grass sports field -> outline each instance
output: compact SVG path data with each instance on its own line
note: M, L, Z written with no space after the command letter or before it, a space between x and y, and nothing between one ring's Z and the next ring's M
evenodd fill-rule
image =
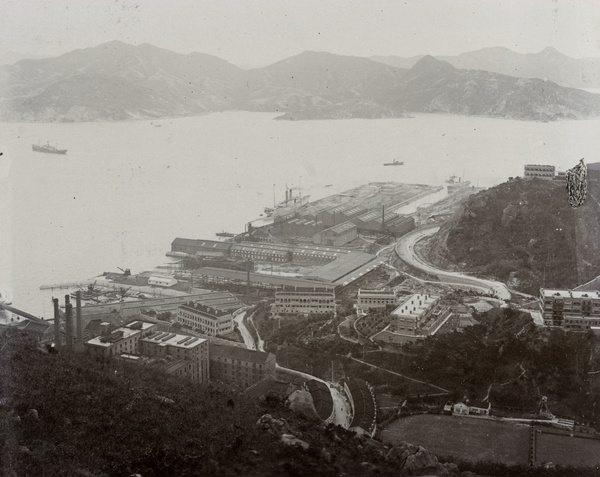
M558 431L537 426L536 430L540 431L536 434L536 464L551 462L555 464L578 466L594 466L600 464L600 440L575 435L571 436L568 432Z
M382 440L393 444L403 441L422 446L439 456L452 456L473 461L488 461L501 462L507 464L527 464L529 456L529 425L507 423L481 419L440 415L415 415L395 421L382 431L381 436Z

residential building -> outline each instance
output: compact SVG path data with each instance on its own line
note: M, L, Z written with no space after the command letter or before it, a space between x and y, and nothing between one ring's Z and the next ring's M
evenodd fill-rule
M217 345L210 343L210 373L211 379L220 381L224 383L235 384L243 388L247 388L261 380L267 377L275 378L275 373L276 361L275 356L271 353L256 351L238 347Z
M555 166L551 165L528 164L524 166L524 178L538 178L548 180L554 179L555 173Z
M234 322L232 314L227 311L223 311L197 302L189 302L177 308L177 321L182 324L201 332L213 336L226 334L234 331Z
M540 311L546 326L556 326L574 330L584 330L589 329L600 330L600 291L546 289L542 288L540 291Z
M100 323L101 334L98 336L87 341L85 345L87 352L96 357L114 357L123 354L139 354L139 340L144 337L154 332L156 328L156 324L137 320L113 331L109 331L110 323Z
M167 373L187 378L195 383L205 383L209 381L209 341L206 339L173 333L157 331L139 340L140 354L146 357L158 358L161 366Z
M335 312L335 294L332 292L301 292L281 291L275 293L275 302L272 308L273 315L306 314L322 314Z
M452 412L453 415L484 415L489 416L491 408L491 402L468 402L465 404L464 402L460 402L453 405Z
M381 289L377 290L363 289L359 289L358 293L356 310L357 308L357 314L366 314L371 308L378 309L384 309L388 306L396 306L397 302L397 295L395 289Z

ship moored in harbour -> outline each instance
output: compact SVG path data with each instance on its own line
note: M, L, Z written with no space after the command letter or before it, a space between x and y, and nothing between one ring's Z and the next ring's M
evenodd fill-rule
M46 153L57 154L66 155L67 151L67 149L60 149L50 145L48 140L46 145L34 144L32 144L32 150L35 152L41 152Z

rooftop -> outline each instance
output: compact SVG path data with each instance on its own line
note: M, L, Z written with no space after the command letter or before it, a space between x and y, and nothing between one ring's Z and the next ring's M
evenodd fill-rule
M202 338L166 332L162 332L158 331L147 337L140 340L151 343L156 343L160 346L170 346L187 349L192 349L208 340Z
M210 357L215 358L220 357L240 360L263 364L268 360L269 356L273 356L271 353L256 351L238 347L230 346L225 346L210 344Z
M371 262L376 258L374 255L363 252L353 251L341 259L336 260L314 270L308 277L330 282L334 282L339 280L354 272L366 264Z
M541 289L541 293L544 297L563 298L579 298L577 299L586 298L600 298L600 291L596 290L591 291L577 290L569 290L547 289Z
M410 296L399 306L392 312L392 315L399 316L410 316L414 317L419 316L433 305L438 300L439 296L421 294L417 293Z

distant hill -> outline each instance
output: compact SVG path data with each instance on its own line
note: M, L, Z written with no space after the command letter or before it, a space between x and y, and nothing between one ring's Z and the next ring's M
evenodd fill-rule
M537 295L540 287L574 288L600 274L600 205L597 201L600 196L600 172L592 167L589 171L589 196L584 205L578 208L571 208L568 204L564 182L519 179L507 182L469 197L454 216L439 231L428 244L428 259L443 267L472 272L502 280L515 289Z
M42 121L68 121L113 120L195 115L211 111L232 108L233 93L239 89L243 70L216 57L197 53L183 55L149 45L133 46L116 41L83 50L76 50L58 57L38 60L22 60L14 65L0 68L0 81L2 85L3 117L9 120Z
M479 70L461 70L431 57L423 57L409 70L391 66L367 59L320 52L306 52L263 68L244 70L216 57L199 53L184 55L147 45L134 46L119 42L110 42L96 47L73 51L56 58L20 61L14 65L0 67L1 102L0 119L11 121L90 121L191 116L214 111L238 110L282 112L281 119L314 119L403 117L406 112L437 112L530 120L600 117L600 96L535 79L522 79Z
M548 47L538 53L526 54L517 53L506 48L492 47L469 52L454 56L436 56L437 59L447 62L459 69L470 69L483 70L517 77L545 79L566 87L586 89L600 89L600 58L571 58L559 52L552 47ZM407 58L395 56L374 56L370 59L392 66L403 68L412 68L424 55Z

